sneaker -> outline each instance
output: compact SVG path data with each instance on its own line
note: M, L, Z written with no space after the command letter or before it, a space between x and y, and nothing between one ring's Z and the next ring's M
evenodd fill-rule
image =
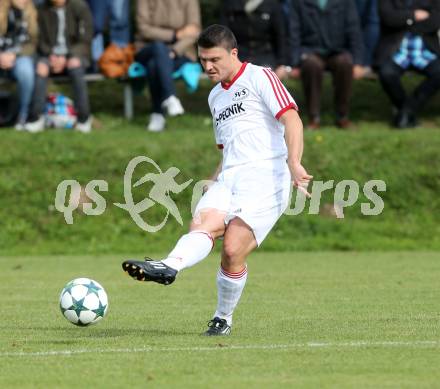
M92 125L93 119L91 114L85 122L77 122L75 126L75 130L84 133L90 133L92 129Z
M169 116L176 116L184 114L184 109L180 101L176 96L172 95L166 99L162 102L162 106L167 112Z
M164 116L162 114L158 113L152 113L150 117L150 121L147 127L148 131L155 132L160 132L164 130L166 121Z
M395 117L394 122L394 126L398 129L408 129L416 127L418 125L416 116L412 110L406 108L402 108L402 109L398 111Z
M231 326L228 325L226 320L224 319L220 319L219 317L215 317L210 321L208 323L208 330L203 334L206 336L225 336L230 334L231 332Z
M26 123L22 121L17 121L15 125L14 124L14 129L17 131L24 131L25 129L25 125Z
M29 132L32 133L37 133L43 131L45 127L45 120L44 116L40 116L36 121L31 122L27 122L24 126L24 130Z
M178 272L174 269L166 265L160 261L155 261L149 258L146 258L145 261L129 260L124 261L122 265L123 270L129 274L133 279L140 281L151 281L166 285L173 283L175 279Z

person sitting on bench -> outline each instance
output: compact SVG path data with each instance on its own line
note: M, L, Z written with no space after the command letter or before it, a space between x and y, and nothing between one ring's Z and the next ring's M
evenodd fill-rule
M71 79L73 85L74 103L78 118L75 129L81 132L91 132L92 118L90 114L88 90L85 78L85 70L90 64L90 49L93 33L93 25L91 12L85 0L47 0L39 9L38 18L39 30L37 74L29 121L24 128L31 132L37 132L43 130L45 125L44 113L47 90L47 81L50 74L62 74L66 72Z

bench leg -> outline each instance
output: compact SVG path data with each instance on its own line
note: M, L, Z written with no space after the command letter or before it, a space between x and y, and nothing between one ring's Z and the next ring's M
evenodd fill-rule
M124 114L126 119L131 120L133 117L133 110L134 112L133 103L133 92L132 87L130 83L125 83L124 88Z

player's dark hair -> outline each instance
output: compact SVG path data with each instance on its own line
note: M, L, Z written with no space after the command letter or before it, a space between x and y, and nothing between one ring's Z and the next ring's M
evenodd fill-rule
M236 38L233 33L228 27L221 25L217 24L213 24L204 29L201 33L198 39L197 43L199 47L207 49L215 47L222 47L228 51L238 47Z

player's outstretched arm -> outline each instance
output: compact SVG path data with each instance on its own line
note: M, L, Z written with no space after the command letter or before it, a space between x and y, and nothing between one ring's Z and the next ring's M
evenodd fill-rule
M303 150L303 125L297 111L290 109L285 112L279 119L285 127L285 139L288 150L288 164L292 177L293 184L307 196L311 197L310 193L307 190L308 185L313 176L309 175L301 163L301 161Z

